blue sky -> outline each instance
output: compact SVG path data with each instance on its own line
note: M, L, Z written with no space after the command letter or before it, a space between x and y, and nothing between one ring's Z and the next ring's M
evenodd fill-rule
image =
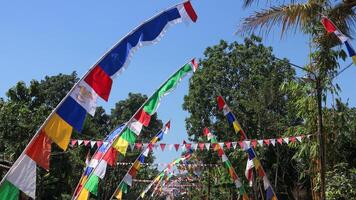
M55 75L59 73L70 73L75 70L81 76L118 40L143 21L180 1L146 0L114 1L110 0L104 1L73 1L66 0L62 1L4 1L0 3L0 22L1 26L0 39L0 65L2 73L0 73L0 97L4 97L7 90L21 79L27 83L33 79L41 79L47 75ZM149 95L175 70L193 57L199 58L203 56L203 52L206 47L216 44L222 39L229 41L242 41L242 37L234 34L242 18L248 16L254 10L259 10L257 6L247 10L242 9L241 1L231 0L220 1L214 0L209 1L195 0L192 3L199 17L198 23L189 25L179 24L170 28L163 39L158 44L140 49L134 56L127 70L115 79L111 95L108 103L100 102L108 111L113 107L115 102L126 98L129 92L139 92ZM164 98L158 111L159 116L163 121L172 120L172 130L163 142L169 143L178 143L187 137L184 118L189 114L182 110L183 97L188 92L188 81L187 77L174 92ZM275 29L269 37L263 39L264 44L273 47L275 55L281 58L286 57L296 64L303 65L308 61L308 37L304 35L291 33L281 40L279 29ZM342 88L341 96L344 101L348 100L351 106L356 106L356 94L353 89L356 67L351 67L335 80ZM164 153L156 152L157 162L169 162L179 155L179 153L165 151ZM348 59L342 66L346 66L352 60Z

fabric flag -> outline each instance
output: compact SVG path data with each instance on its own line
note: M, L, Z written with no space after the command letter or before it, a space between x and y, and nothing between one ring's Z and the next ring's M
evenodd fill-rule
M174 24L182 21L186 19L194 22L197 20L197 16L189 1L164 11L142 24L132 31L115 45L111 50L104 55L96 65L92 67L82 80L76 85L69 95L64 99L54 115L50 119L45 128L45 133L60 147L66 151L73 128L80 133L87 113L94 116L96 108L98 96L108 102L114 76L119 72L121 72L128 63L135 51L147 43L156 43L163 37L164 33L170 24Z
M355 51L351 45L349 38L340 31L334 24L331 20L326 17L323 17L321 20L321 22L328 33L334 33L339 39L342 43L344 43L349 54L349 55L352 59L354 64L356 65L356 55Z
M253 171L254 165L253 160L249 159L247 161L245 173L245 176L249 182L249 185L252 186L253 176Z
M49 164L51 149L51 141L43 131L41 131L35 138L28 148L25 153L28 156L39 165L48 171L49 169Z
M34 199L35 199L36 187L36 162L29 157L28 155L24 154L15 162L13 166L8 173L6 179L0 188L0 197L10 197L10 200L14 195L7 193L10 192L14 192L15 194L18 193L18 189L20 190L28 196ZM14 188L16 186L17 190Z
M166 134L168 134L170 127L170 121L168 121L165 125L151 140L147 147L145 147L145 148L137 158L126 174L123 179L120 183L118 187L115 191L113 196L122 198L123 194L122 195L122 191L120 188L120 184L121 186L123 182L127 184L127 186L132 186L132 180L137 174L141 166L144 162L145 157L149 156L148 155L149 150L150 146L157 144L155 143L163 139L163 135ZM162 150L165 148L161 146Z
M93 176L90 176L88 180L84 186L84 188L90 192L91 193L97 196L98 188L99 181L99 177L95 175L91 175Z
M19 189L10 182L7 180L5 180L1 186L0 189L0 199L9 200L18 200L19 198Z
M235 131L235 133L240 133L242 141L246 139L246 135L242 129L240 125L237 121L234 115L231 111L227 104L226 103L222 96L218 96L217 98L217 102L219 110L222 110L224 114L227 118L230 125L232 125Z
M187 74L191 72L195 72L198 66L198 65L194 59L182 67L176 72L165 82L162 85L148 100L143 106L143 109L139 110L140 115L135 115L134 119L135 123L137 121L143 125L148 124L150 118L156 111L159 105L161 98L166 95L171 91L175 89L178 84ZM118 139L114 142L113 147L123 155L125 155L127 150L128 144L135 143L136 139L136 135L138 136L142 126L138 126L134 128L131 127L132 122L129 122L128 128L124 132Z

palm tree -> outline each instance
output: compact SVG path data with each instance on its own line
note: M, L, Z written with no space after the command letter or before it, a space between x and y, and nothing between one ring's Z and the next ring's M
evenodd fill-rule
M356 17L355 12L356 4L356 0L339 0L339 2L328 0L306 0L302 1L294 0L290 0L288 4L284 3L287 1L269 0L265 1L274 5L256 12L252 15L243 19L242 23L238 30L239 33L252 33L257 30L261 33L269 34L272 28L280 28L281 37L285 35L287 31L295 31L299 30L304 33L311 36L310 47L312 52L310 56L311 59L310 64L303 68L309 74L313 75L316 91L318 114L318 123L317 123L319 138L319 160L317 170L320 171L321 180L320 185L320 195L313 194L313 199L318 199L318 195L323 200L325 199L325 168L326 164L325 159L325 138L322 127L322 109L321 104L323 93L332 84L330 80L337 74L337 70L339 66L337 60L341 57L345 57L344 50L337 53L330 48L341 44L334 34L328 34L323 28L320 21L323 16L327 16L345 35L352 36L355 32L350 27L356 26ZM257 1L255 0L244 0L243 7L248 7Z

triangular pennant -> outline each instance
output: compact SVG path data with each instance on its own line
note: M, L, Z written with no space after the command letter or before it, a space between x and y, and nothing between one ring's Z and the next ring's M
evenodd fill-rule
M173 148L173 144L169 144L168 146L168 150L171 151Z
M245 140L244 142L245 144L244 149L246 149L250 148L251 141L249 140Z
M282 145L283 141L283 139L281 138L277 138L277 142Z
M268 139L264 139L264 143L268 146L270 145L270 140Z
M287 137L282 139L285 140L283 141L287 144L289 144L289 138Z
M262 147L263 147L263 140L257 140L258 144Z
M101 141L97 141L96 144L97 142L97 146L98 148L102 146L101 145L104 143Z
M166 144L162 143L160 145L162 152L164 151Z
M89 140L84 140L84 146L86 146L91 142Z
M178 144L174 144L175 150L178 151L180 145Z
M271 144L274 146L275 146L276 140L277 139L270 139Z
M208 151L210 150L210 143L205 143L205 146Z
M237 146L237 142L232 142L232 145L235 150Z
M293 136L289 138L290 142L293 143L296 141L296 137L294 136Z
M226 148L229 150L231 147L231 142L225 142Z
M302 142L302 137L301 136L297 136L296 139L300 142Z
M256 148L257 144L257 141L255 140L251 140L251 145L252 143L253 148Z
M198 144L201 151L205 150L204 149L204 145L205 147L204 143L200 143Z
M244 145L245 146L243 141L240 141L238 142L241 149L244 149Z
M78 146L80 146L83 142L83 140L78 140Z
M90 141L91 148L93 148L95 146L96 142L97 141Z
M78 141L74 139L72 140L71 141L71 146L74 147L77 142Z
M198 144L197 143L193 143L192 145L192 149L196 151L198 146Z

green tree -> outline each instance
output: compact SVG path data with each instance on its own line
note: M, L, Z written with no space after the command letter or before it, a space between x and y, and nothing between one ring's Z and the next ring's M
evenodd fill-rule
M191 114L186 120L188 134L197 141L207 141L202 134L203 127L209 127L217 136L219 141L237 141L241 139L239 135L235 134L223 114L217 108L216 97L221 94L226 99L249 138L271 138L282 135L287 127L302 123L301 119L292 114L288 105L288 93L279 89L284 83L292 81L296 73L286 61L281 61L275 58L270 47L266 47L261 43L261 39L255 36L250 38L246 38L242 44L235 42L229 44L223 41L213 47L208 47L204 53L204 57L200 62L203 67L191 79L192 83L189 87L189 93L185 96L183 108ZM287 187L278 187L277 192L286 194L280 198L286 199L291 196L295 185L298 181L296 172L292 169L294 162L290 162L294 151L282 146L277 148L265 149L258 151L258 155L266 169L268 177L273 184L276 179L279 185L283 185ZM241 151L227 152L239 176L245 181L244 172L246 160L246 155ZM202 153L203 161L208 163L213 162L219 163L217 153ZM260 186L263 191L263 185L255 185L255 196L258 192ZM229 196L211 196L211 198L229 198ZM282 166L274 166L278 158ZM283 178L274 179L276 173ZM212 188L211 194L214 194L217 189ZM235 186L231 185L231 189L235 190ZM223 195L222 191L215 194ZM249 188L246 184L244 188ZM229 190L228 186L224 189Z
M50 113L78 80L76 73L74 72L69 75L60 74L55 76L47 76L41 81L32 80L28 86L23 82L19 82L7 91L5 99L0 99L0 137L2 142L0 145L0 154L11 155L11 161L14 161L21 153L39 127ZM53 143L50 161L50 171L48 172L39 167L37 170L37 192L36 197L39 199L70 199L83 171L85 157L88 151L95 152L88 147L69 148L65 153ZM147 98L145 95L137 94L129 94L128 98L117 103L111 114L107 114L102 107L98 107L94 117L88 115L85 121L82 133L73 132L72 138L99 140L103 139L114 127L127 121ZM111 194L114 187L123 176L127 169L121 166L119 166L114 169L109 168L106 180L100 182L100 192L99 199L108 199L107 195ZM143 142L147 142L162 126L162 122L154 114L148 128L144 129L140 137ZM128 163L132 161L137 157L139 152L129 152L126 158L118 158ZM147 174L138 174L146 177L151 174L155 174L155 169L144 168ZM0 168L1 176L5 175L7 168ZM152 162L154 157L150 157L146 162Z

